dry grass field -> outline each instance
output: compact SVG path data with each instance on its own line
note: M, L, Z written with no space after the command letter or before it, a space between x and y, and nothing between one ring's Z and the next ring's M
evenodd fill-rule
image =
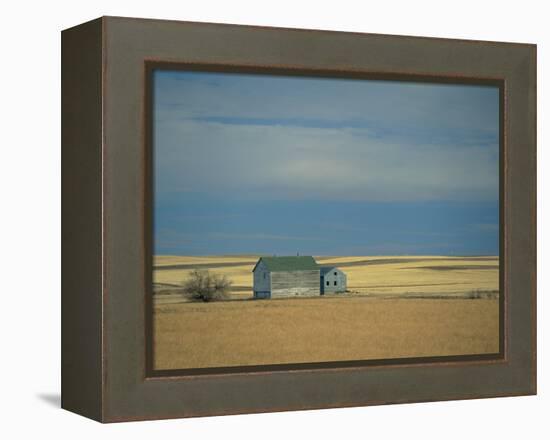
M251 255L212 257L156 256L154 260L154 360L156 369L170 369L348 360L477 354L498 352L499 333L498 257L442 257L438 256L360 257L316 257L319 264L337 266L347 273L349 293L311 298L252 300L252 268L259 257ZM187 302L181 294L181 284L194 268L202 268L228 276L233 281L232 300L212 303Z
M356 256L352 257L316 257L317 262L322 265L336 265L347 274L348 286L351 295L386 296L444 296L467 297L477 292L488 294L498 294L499 273L498 268L498 257L396 256L375 257L371 256ZM155 256L154 261L154 286L156 302L182 302L181 284L193 269L202 268L228 276L233 282L232 299L252 298L252 270L259 257L255 255L233 256L190 257L186 256Z
M498 352L498 301L491 299L466 300L462 299L372 299L363 297L347 298L328 298L324 298L208 303L176 304L159 306L155 309L154 356L156 369L168 369L270 364L344 360L374 359L490 353Z

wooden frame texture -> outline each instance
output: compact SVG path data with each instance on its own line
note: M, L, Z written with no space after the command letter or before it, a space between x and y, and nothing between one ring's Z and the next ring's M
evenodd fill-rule
M534 394L536 389L536 48L532 45L212 24L104 17L62 32L62 407L102 422L260 412ZM151 360L151 161L148 77L153 67L339 77L350 77L457 83L485 83L499 86L501 99L500 173L501 239L501 351L495 355L413 359L216 369L153 371Z

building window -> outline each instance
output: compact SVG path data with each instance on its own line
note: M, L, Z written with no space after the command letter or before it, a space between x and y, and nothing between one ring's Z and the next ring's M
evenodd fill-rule
M264 281L266 279L266 275L267 275L264 271L263 276Z
M337 272L334 272L334 275L337 276Z
M337 281L334 281L334 286L338 285L337 284Z
M326 286L329 286L330 284L330 282L328 281L326 281Z

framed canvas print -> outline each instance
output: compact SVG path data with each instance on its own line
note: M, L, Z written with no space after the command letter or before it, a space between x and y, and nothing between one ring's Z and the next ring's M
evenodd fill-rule
M105 17L62 32L62 219L62 407L104 422L536 394L536 45Z

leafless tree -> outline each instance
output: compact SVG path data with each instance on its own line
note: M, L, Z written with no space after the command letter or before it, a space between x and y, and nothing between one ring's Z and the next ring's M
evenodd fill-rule
M202 270L194 269L183 283L183 290L184 294L195 300L200 300L206 302L221 300L228 298L230 288L232 283L226 276L213 273L211 273L207 270Z

